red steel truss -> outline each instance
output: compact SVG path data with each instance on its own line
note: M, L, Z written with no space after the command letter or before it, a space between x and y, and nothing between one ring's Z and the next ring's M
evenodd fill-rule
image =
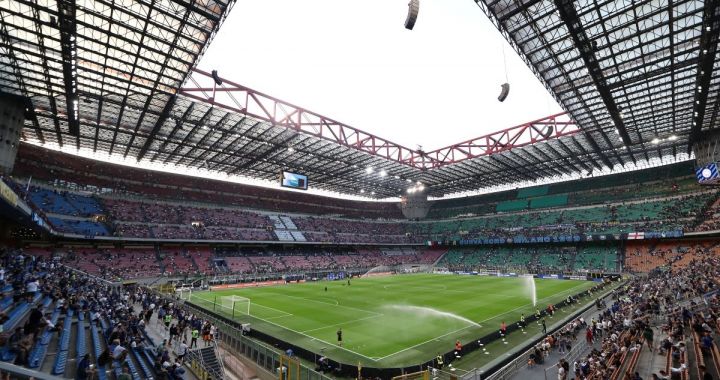
M559 113L550 116L476 138L425 153L426 157L430 158L430 163L441 162L440 166L457 163L469 159L490 155L540 142L576 134L581 131L567 113Z
M485 156L544 141L574 134L580 131L574 121L565 113L557 114L429 152L414 150L289 103L254 90L221 77L216 77L222 84L218 84L212 74L198 69L194 69L185 86L179 89L179 93L186 97L245 115L277 126L291 129L380 157L420 169L432 169L474 158Z

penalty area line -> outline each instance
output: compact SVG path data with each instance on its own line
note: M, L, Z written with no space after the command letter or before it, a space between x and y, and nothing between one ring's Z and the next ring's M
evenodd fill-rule
M295 333L306 337L312 339L310 340L321 342L330 346L350 353L364 358L373 361L377 361L375 358L369 357L335 344L304 333L287 327L273 322L263 318L259 318L253 315L252 317L281 328Z
M469 325L459 329L427 340L423 342L417 344L377 359L378 361L394 356L398 354L415 348L426 344L445 337L452 334L465 330L471 327L478 327L474 325ZM480 324L484 322L490 321L499 317L516 311L528 307L527 304L486 319L476 323ZM537 300L542 301L571 291L586 284L581 284L566 290L544 298Z
M334 300L335 303L331 303L317 300L310 298L293 296L288 294L276 293L279 295L291 298L300 299L313 302L329 305L335 306L347 309L361 312L378 316L383 315L380 313L352 307L343 305L340 305L338 301L333 299ZM332 299L327 297L321 297L327 299Z
M384 316L384 314L380 314L378 315L374 315L367 317L352 320L340 323L332 324L333 325L328 325L318 328L307 330L302 331L302 333L304 333L316 331L325 329L337 326L342 326L362 321L376 318Z

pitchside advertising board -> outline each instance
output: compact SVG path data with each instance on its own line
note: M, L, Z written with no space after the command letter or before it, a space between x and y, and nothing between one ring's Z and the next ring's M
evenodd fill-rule
M717 163L710 163L706 165L696 169L696 177L699 183L704 185L717 184L720 180L720 175L718 174L718 170Z

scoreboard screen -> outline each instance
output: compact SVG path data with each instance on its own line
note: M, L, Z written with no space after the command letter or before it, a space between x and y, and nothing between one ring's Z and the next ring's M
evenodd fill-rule
M307 176L301 174L283 171L281 175L281 186L296 189L307 190L308 184Z

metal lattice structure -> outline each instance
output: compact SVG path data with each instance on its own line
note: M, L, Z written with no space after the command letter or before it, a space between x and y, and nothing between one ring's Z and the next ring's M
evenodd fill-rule
M235 0L13 0L0 3L0 90L30 98L36 115L24 132L25 139L60 145L72 144L110 153L137 154L137 147L150 138L152 128L218 29Z
M701 131L718 126L718 68L719 0L638 0L596 2L561 0L475 0L479 6L567 112L551 116L432 151L414 150L194 67L232 7L233 0L0 0L0 91L25 97L32 103L22 138L36 143L79 148L157 163L205 169L275 181L282 169L306 173L314 187L337 192L380 197L398 196L419 180L432 197L518 182L527 182L610 169L685 153Z
M622 164L651 156L675 155L679 149L688 151L701 129L715 128L718 124L718 76L717 44L720 31L719 1L633 0L617 1L526 0L474 0L546 87L579 125L595 152L604 152L604 163ZM623 151L629 146L635 154Z

